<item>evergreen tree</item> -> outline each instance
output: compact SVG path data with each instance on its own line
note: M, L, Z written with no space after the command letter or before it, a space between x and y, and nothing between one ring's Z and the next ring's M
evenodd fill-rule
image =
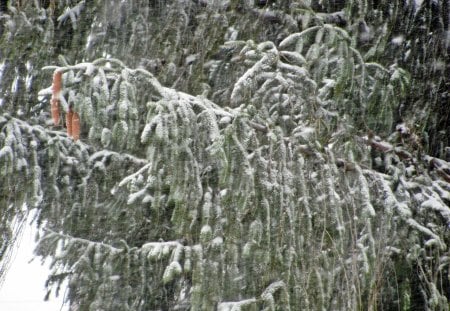
M10 250L30 209L37 210L36 224L43 230L35 255L53 260L47 284L49 294L68 281L67 302L72 310L449 310L450 293L449 267L450 169L448 87L449 1L238 1L192 0L152 1L86 0L12 1L1 3L0 148L0 278L6 273Z

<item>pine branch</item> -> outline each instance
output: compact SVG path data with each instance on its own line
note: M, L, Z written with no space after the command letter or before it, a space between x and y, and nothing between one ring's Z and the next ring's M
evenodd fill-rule
M102 242L94 241L82 238L72 236L58 232L48 228L44 228L43 230L45 234L43 238L42 237L42 241L45 241L45 239L51 239L55 237L64 241L69 241L67 242L72 243L76 242L84 246L82 248L86 248L90 245L99 246L97 247L108 249L108 252L115 254L118 254L123 252L128 249L126 248L118 248L106 243ZM37 249L39 249L39 245L38 243Z
M281 289L285 289L286 285L283 281L279 281L270 284L262 293L259 298L255 298L255 297L238 301L234 301L220 302L217 307L217 311L241 310L242 307L248 307L253 305L257 305L262 302L268 303L269 307L275 307L274 294ZM286 305L285 306L287 310L291 309Z

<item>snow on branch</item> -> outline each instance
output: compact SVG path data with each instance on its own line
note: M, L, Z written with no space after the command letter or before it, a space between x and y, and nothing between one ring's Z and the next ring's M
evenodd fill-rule
M39 243L44 243L48 240L56 239L58 240L62 240L64 244L69 245L67 244L76 243L81 244L83 248L87 248L90 245L97 246L108 249L109 252L116 253L122 253L125 249L118 248L111 245L82 238L72 236L51 230L52 229L44 228L44 236ZM38 251L40 247L38 243L37 249ZM60 253L59 257L62 257Z
M240 300L242 301L228 302L220 302L217 307L217 311L240 311L242 307L245 307L253 305L258 303L258 300L255 298L249 298L251 299Z
M220 302L217 307L217 311L240 311L242 307L247 307L253 305L257 305L262 302L268 305L267 307L271 310L274 310L275 306L274 295L277 291L282 290L286 290L286 284L282 281L276 281L278 282L271 283L263 292L260 297L256 298L251 298L238 301L234 301ZM288 304L283 306L289 310Z
M77 30L77 21L80 15L81 15L81 11L83 10L85 5L85 1L83 0L82 0L73 7L66 7L65 11L60 15L57 19L58 22L63 23L68 19L70 19L73 28Z

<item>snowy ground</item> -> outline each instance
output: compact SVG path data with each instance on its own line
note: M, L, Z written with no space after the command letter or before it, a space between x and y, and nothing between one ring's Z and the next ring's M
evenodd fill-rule
M60 311L67 310L67 307L63 307L63 298L64 292L60 293L60 297L56 298L52 295L49 301L44 301L44 297L46 293L44 286L47 276L48 266L42 266L39 259L29 262L33 258L34 240L36 229L29 225L25 229L18 249L15 253L4 283L0 290L0 310L9 311Z

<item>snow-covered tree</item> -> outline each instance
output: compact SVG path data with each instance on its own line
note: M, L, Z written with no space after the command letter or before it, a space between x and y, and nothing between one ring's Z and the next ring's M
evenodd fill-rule
M448 83L449 1L126 1L11 1L1 7L0 152L0 233L0 277L6 270L10 251L28 211L37 210L36 223L43 231L35 255L53 260L47 284L50 293L67 281L69 310L448 310L450 295L449 263L450 188Z

